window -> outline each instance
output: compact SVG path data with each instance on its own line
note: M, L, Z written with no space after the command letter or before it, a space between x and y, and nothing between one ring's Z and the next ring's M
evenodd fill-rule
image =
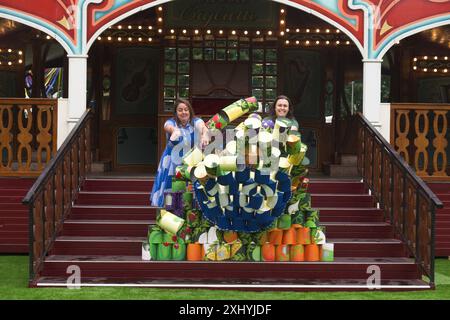
M251 94L255 96L259 100L266 111L273 103L277 95L278 77L278 67L277 63L278 55L276 42L262 42L252 41L247 37L217 37L210 35L192 37L181 43L176 41L171 43L165 48L164 57L164 91L163 95L165 112L172 112L174 102L177 97L189 98L191 82L191 72L192 62L248 62L251 73L250 85L252 90Z

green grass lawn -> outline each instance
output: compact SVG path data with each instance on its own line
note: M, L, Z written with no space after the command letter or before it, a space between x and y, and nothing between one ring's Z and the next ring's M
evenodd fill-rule
M225 299L230 300L234 299L243 300L249 299L290 300L349 299L367 300L382 299L396 300L401 299L450 299L450 261L446 259L436 259L436 290L400 292L250 292L190 289L191 290L177 289L124 288L84 288L78 289L56 288L27 288L28 266L28 256L0 256L0 299L43 299L47 300L58 299L77 299L81 300L100 299L165 299Z

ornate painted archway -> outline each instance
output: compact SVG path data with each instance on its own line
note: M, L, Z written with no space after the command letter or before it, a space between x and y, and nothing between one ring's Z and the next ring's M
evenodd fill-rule
M364 88L363 106L365 116L373 122L377 122L380 99L381 75L381 60L384 54L398 41L408 36L433 27L450 24L450 0L410 0L406 1L396 0L272 0L284 5L293 7L316 16L336 27L349 36L361 52L364 65ZM0 0L0 17L14 20L45 32L56 39L68 53L69 61L69 111L72 122L76 121L85 109L86 99L86 80L86 65L87 53L95 40L106 28L137 12L172 1L170 0L43 0L32 2L12 0Z
M407 1L393 0L273 0L276 2L284 4L312 14L322 19L343 31L351 38L360 50L364 59L381 59L386 52L395 42L412 34L434 27L450 23L450 0L411 0ZM172 0L42 0L38 2L27 2L12 0L0 0L0 16L6 18L14 20L45 32L56 39L65 49L69 55L86 55L93 42L100 33L110 26L139 11L171 1Z

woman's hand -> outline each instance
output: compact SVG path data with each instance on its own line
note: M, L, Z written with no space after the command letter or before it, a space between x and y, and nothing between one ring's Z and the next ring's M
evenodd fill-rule
M201 135L200 142L202 148L204 148L208 145L210 141L208 133L206 132Z
M172 141L175 141L179 139L179 138L182 134L180 129L175 127L174 128L170 137L171 142Z
M208 129L203 121L201 121L200 126L200 145L202 149L206 147L210 142L209 129Z

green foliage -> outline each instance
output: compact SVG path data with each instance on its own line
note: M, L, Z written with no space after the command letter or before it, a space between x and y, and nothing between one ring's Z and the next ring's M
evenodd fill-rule
M256 234L254 234L243 232L238 232L238 237L244 245L247 245L254 241L254 237L256 237Z

